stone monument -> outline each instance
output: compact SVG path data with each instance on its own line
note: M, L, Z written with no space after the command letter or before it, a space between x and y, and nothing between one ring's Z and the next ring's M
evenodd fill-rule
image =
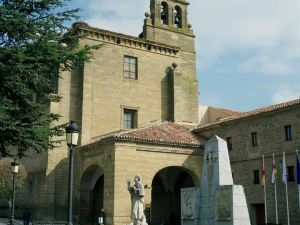
M189 198L191 197L185 197L188 192L191 196L191 189L182 189L181 193L182 197L182 225L250 225L250 221L249 214L244 191L242 185L234 185L232 175L227 145L227 142L217 136L213 136L205 145L203 166L202 173L202 180L200 188L194 190L194 200L192 203L194 211L186 208L189 208L191 204ZM193 213L188 213L185 211L190 211Z
M130 180L127 181L128 189L131 195L131 223L128 225L148 225L146 221L146 218L144 214L144 187L141 181L141 177L139 176L135 176L134 181L135 182L133 186L131 186L131 184Z

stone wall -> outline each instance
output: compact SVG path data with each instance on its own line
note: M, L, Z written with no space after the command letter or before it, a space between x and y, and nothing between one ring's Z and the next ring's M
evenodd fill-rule
M130 223L130 211L131 205L130 195L127 189L127 180L129 177L132 181L136 174L141 175L143 184L150 188L145 188L145 205L151 205L151 186L154 176L162 169L173 166L180 167L191 175L196 185L199 185L201 171L200 170L202 163L201 149L194 149L158 146L152 145L139 145L131 143L120 143L99 144L85 148L80 150L81 159L80 159L79 179L76 184L78 190L80 189L79 184L83 173L92 165L97 165L103 169L104 173L104 192L106 197L104 199L104 208L108 217L107 224L124 225ZM111 162L111 164L107 164L108 157ZM80 197L77 195L77 199Z
M216 134L226 140L227 137L232 137L232 150L229 150L231 165L235 184L242 184L245 188L246 197L250 208L252 223L255 223L254 204L264 204L263 186L260 184L254 184L253 171L258 169L261 181L262 154L265 155L265 166L267 186L267 196L268 214L269 222L275 223L274 187L271 183L271 168L272 154L275 153L278 169L277 185L279 218L279 222L283 224L287 224L286 214L285 187L281 180L282 170L282 152L286 151L286 162L287 166L294 166L294 177L296 172L295 150L300 148L300 106L294 106L286 109L245 118L203 129L197 135L209 138ZM291 224L299 224L297 196L297 186L295 182L288 182ZM292 131L293 139L289 141L285 140L285 125L292 125ZM257 146L252 146L251 132L257 132Z
M85 191L90 191L94 188L95 182L101 174L95 175L95 171L99 169L104 176L104 196L103 207L105 210L106 216L106 220L108 224L112 224L112 217L114 209L113 193L114 193L116 183L115 182L115 158L114 143L111 141L105 141L107 142L93 144L79 149L76 164L76 168L74 184L74 214L77 215L77 220L82 209L90 207L90 193L88 193L88 196L82 196L86 194ZM80 220L81 224L87 222Z
M185 29L184 35L172 28L170 32L165 29L156 31L157 36L154 40L150 38L139 38L90 27L86 25L80 30L87 37L80 42L80 46L99 44L103 45L99 49L94 51L93 59L71 72L61 72L58 82L57 94L62 97L62 101L57 103L50 103L49 112L58 114L62 116L58 124L63 124L75 119L81 127L80 146L87 144L91 139L123 128L123 108L137 109L137 123L138 127L151 123L174 119L183 122L194 123L198 122L198 102L194 40L192 32ZM30 173L29 177L34 183L34 190L30 198L21 200L34 209L34 214L38 217L49 217L59 219L65 218L66 212L68 172L68 150L64 141L65 137L60 137L56 140L62 140L61 146L44 154L33 163L29 159L28 166ZM137 57L138 65L138 72L137 79L128 79L123 77L123 59L125 55ZM81 169L81 159L75 156L77 163ZM171 75L172 65L178 65ZM171 33L173 38L167 41ZM187 21L184 22L187 27Z

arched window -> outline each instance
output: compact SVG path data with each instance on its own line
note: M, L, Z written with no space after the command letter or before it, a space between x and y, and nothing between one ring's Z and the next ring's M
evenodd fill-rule
M182 28L182 11L180 7L179 6L175 6L174 13L174 27Z
M162 2L161 5L161 22L162 24L166 24L167 26L168 22L168 4L166 2Z

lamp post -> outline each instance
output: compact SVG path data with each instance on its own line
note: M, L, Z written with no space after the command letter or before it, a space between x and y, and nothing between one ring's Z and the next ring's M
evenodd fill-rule
M9 221L10 225L13 225L14 223L14 216L15 200L15 196L16 180L16 175L18 172L19 167L20 163L15 159L11 164L12 168L13 180L12 197L11 195L12 200L11 213Z
M74 150L77 145L80 129L76 122L71 120L69 126L65 128L66 130L66 139L70 154L69 159L69 173L68 192L68 210L67 221L67 225L72 225L72 203L73 183L73 166Z

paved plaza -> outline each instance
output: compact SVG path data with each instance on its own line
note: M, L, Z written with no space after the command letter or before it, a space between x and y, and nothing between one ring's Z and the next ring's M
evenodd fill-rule
M1 218L0 216L0 225L8 225L9 223L9 218ZM23 221L21 220L15 220L15 225L23 225Z

